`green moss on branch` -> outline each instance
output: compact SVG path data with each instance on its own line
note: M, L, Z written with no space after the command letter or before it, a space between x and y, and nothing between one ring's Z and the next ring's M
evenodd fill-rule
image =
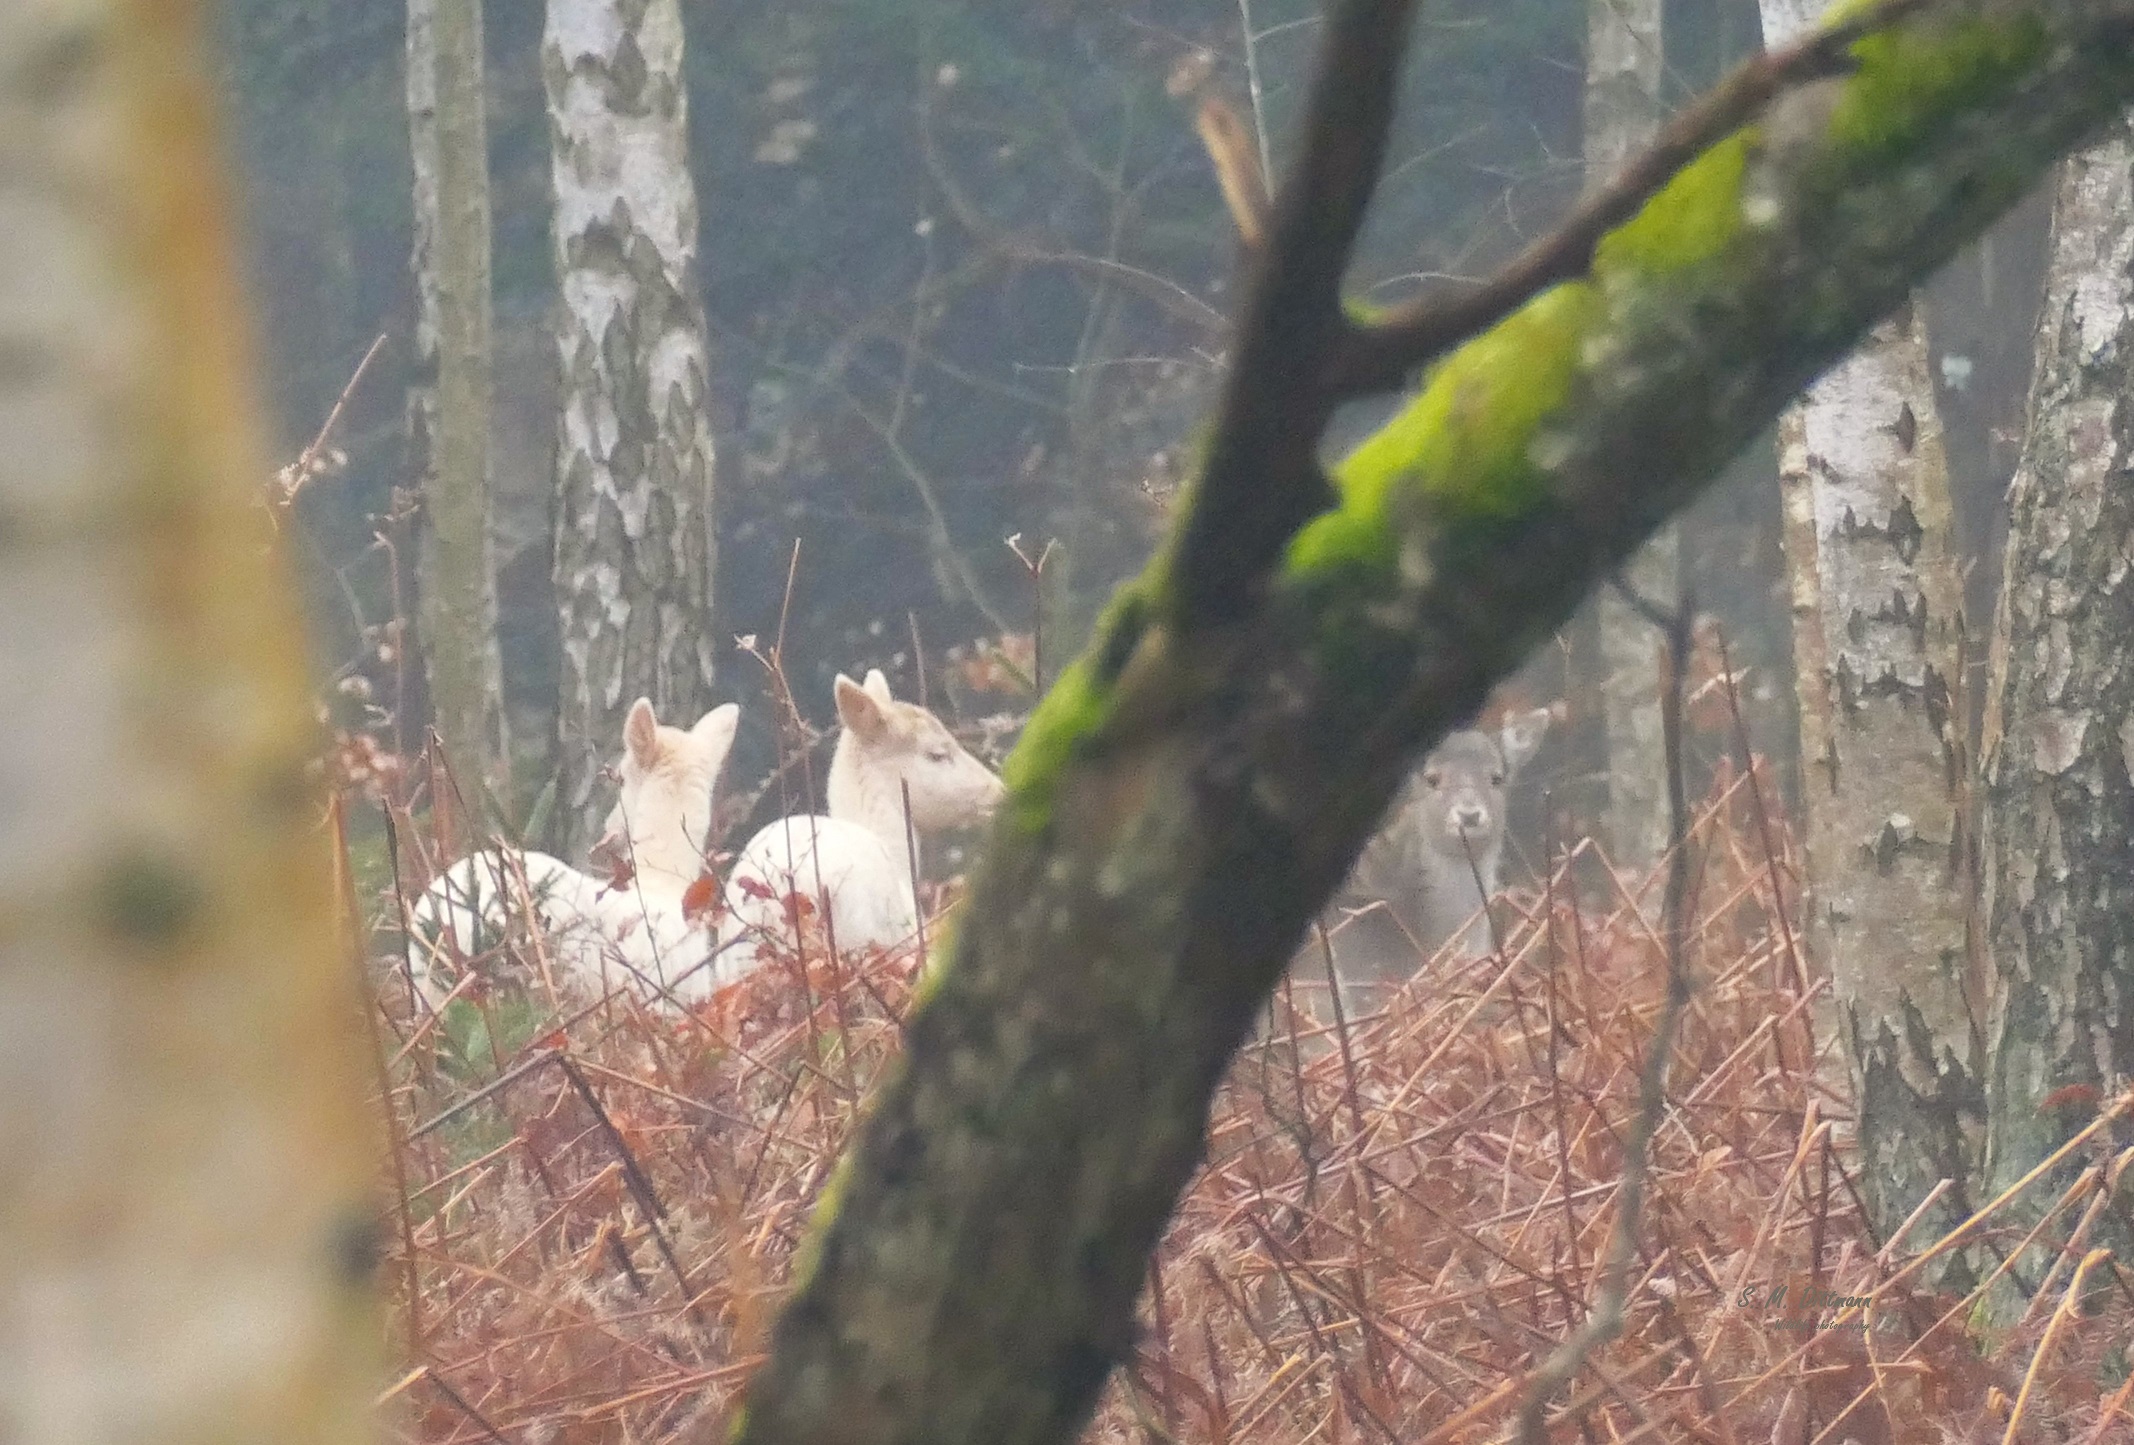
M1831 132L1854 164L1876 164L1902 157L1961 108L1977 109L2007 97L2035 73L2048 39L2046 28L2036 14L2016 13L1996 18L1974 18L1944 26L1916 25L1864 35L1851 49L1860 63L1833 116Z
M1273 572L1224 615L1185 616L1169 552L1132 585L1036 715L1008 770L1014 796L977 873L948 968L910 1021L908 1062L874 1103L809 1274L777 1328L771 1362L752 1386L743 1440L791 1445L1057 1445L1081 1426L1111 1365L1129 1345L1142 1262L1197 1160L1208 1098L1258 1005L1397 785L1405 759L1458 721L1582 595L1922 277L2015 201L2028 182L2134 98L2134 0L2039 0L2034 41L2007 0L1920 0L1899 42L1859 44L1860 71L1787 98L1682 170L1636 217L1604 237L1589 273L1545 292L1435 367L1417 400L1338 469L1335 506L1291 526ZM1253 505L1253 488L1229 488L1229 505ZM1267 505L1295 501L1276 477Z

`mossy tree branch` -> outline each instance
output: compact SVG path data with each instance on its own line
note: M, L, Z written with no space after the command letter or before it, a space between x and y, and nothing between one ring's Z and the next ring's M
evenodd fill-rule
M1402 55L1416 0L1347 0L1331 12L1320 67L1308 99L1299 161L1279 191L1267 241L1250 253L1255 276L1240 324L1209 450L1198 484L1199 499L1182 521L1175 583L1182 616L1219 621L1248 606L1298 526L1334 500L1316 451L1335 404L1333 356L1348 338L1340 287L1379 174L1396 98Z
M1056 1442L1084 1421L1128 1343L1147 1255L1201 1154L1208 1099L1263 997L1351 862L1411 757L1475 708L1599 577L1618 564L1913 285L2134 97L2134 0L1926 0L1848 45L1851 70L1780 94L1600 238L1577 276L1544 291L1446 358L1403 412L1333 475L1335 502L1299 525L1293 478L1261 472L1219 427L1266 424L1227 405L1214 440L1178 543L1125 592L1033 719L1010 766L1011 806L997 823L955 935L908 1030L908 1050L832 1187L737 1435L744 1442ZM1349 44L1390 47L1391 33L1336 25ZM1186 575L1194 566L1228 568L1218 587ZM1260 514L1231 520L1202 517L1209 506ZM1255 583L1256 548L1280 542ZM1249 333L1236 351L1241 371L1255 354Z
M1851 44L1876 25L1893 24L1925 0L1883 0L1865 13L1850 16L1788 48L1751 58L1693 105L1676 115L1625 172L1589 196L1561 226L1529 246L1480 288L1456 293L1436 290L1380 313L1350 335L1337 364L1336 384L1344 394L1361 394L1393 387L1453 347L1505 318L1545 287L1581 276L1592 264L1595 248L1605 234L1631 219L1684 165L1751 119L1785 89L1844 72L1852 66Z

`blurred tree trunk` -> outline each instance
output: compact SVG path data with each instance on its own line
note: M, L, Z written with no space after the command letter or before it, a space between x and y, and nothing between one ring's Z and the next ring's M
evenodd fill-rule
M1811 47L1790 62L1820 76L1768 103L1705 111L1669 154L1697 153L1645 206L1643 186L1589 216L1592 236L1508 284L1357 317L1340 289L1383 152L1411 3L1347 0L1329 7L1297 168L1283 188L1236 335L1217 415L1170 541L1119 597L1025 728L969 897L907 1023L906 1047L834 1177L733 1439L745 1445L1049 1445L1073 1437L1135 1337L1134 1304L1168 1215L1203 1155L1208 1104L1234 1048L1420 749L1441 737L1800 390L1907 299L1911 285L2013 204L2053 157L2100 129L2134 93L2134 0L1920 0L1856 45ZM1821 560L1835 596L1860 597L1869 561L1929 640L1953 627L1952 578L1914 575L1935 499L1871 493L1853 471L1898 462L1839 429L1834 405L1808 406L1797 429L1832 468L1833 542L1880 536L1880 555L1837 545ZM1873 652L1838 630L1830 655L1876 665L1847 679L1841 750L1912 737L1883 720L1892 694L1945 715L1947 679L1865 608L1854 615ZM1949 788L1918 786L1925 815L1856 840L1908 887L1950 873ZM1420 368L1422 393L1327 476L1317 450L1339 405L1402 387ZM1868 393L1908 334L1888 325L1834 390L1926 452L1892 393ZM1885 928L1896 1005L1940 1007L1948 960ZM1870 1168L1909 1169L1938 1142L1870 1092L1885 1121ZM1870 1049L1887 1049L1889 1020L1852 959L1848 1003Z
M1600 709L1606 741L1607 803L1602 828L1614 863L1640 879L1649 875L1667 846L1666 778L1659 703L1661 639L1656 629L1610 586L1596 593ZM1609 184L1650 142L1661 122L1661 90L1664 67L1663 0L1589 0L1584 105L1584 154L1589 192ZM1679 522L1670 522L1623 567L1623 580L1641 597L1669 610L1680 602L1681 583Z
M1919 1227L1916 1238L1932 1239L1962 1217L1979 1156L1977 1031L1966 993L1966 715L1955 691L1961 686L1962 590L1953 554L1948 467L1930 378L1923 315L1912 303L1824 376L1780 420L1780 472L1793 600L1810 894L1809 934L1832 977L1834 1000L1854 1068L1863 1187L1878 1232L1893 1230L1944 1176L1956 1181L1955 1195ZM1798 39L1824 9L1821 0L1761 0L1767 48Z
M1988 1189L1998 1191L2022 1176L2094 1115L2101 1098L2134 1077L2134 695L2134 597L2127 547L2133 533L2134 399L2134 132L2122 121L2104 143L2066 163L2058 186L2026 441L2011 494L2004 581L1993 637L1984 756L1981 845L1984 911L1995 972L1988 1066Z
M296 1445L367 1441L379 1332L372 1290L377 1215L356 984L335 915L299 609L266 521L269 472L248 387L248 366L197 5L82 1L10 8L0 20L0 247L0 405L10 440L0 471L0 699L0 1307L0 1434L15 1443Z
M413 173L414 271L418 301L415 365L408 403L409 475L424 497L418 561L421 636L433 715L448 760L465 784L478 781L499 798L505 797L509 755L504 723L490 520L491 302L491 229L481 0L408 0L406 84Z
M710 705L713 668L714 462L708 405L706 324L696 277L697 209L687 158L679 0L549 0L541 59L550 112L555 192L554 243L560 290L556 580L563 654L558 718L562 845L574 853L596 838L606 809L595 784L617 745L626 709L637 696L651 697L663 717L695 718Z

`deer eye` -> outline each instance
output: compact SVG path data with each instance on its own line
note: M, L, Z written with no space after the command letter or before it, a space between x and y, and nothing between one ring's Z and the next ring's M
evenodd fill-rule
M943 747L929 748L925 755L928 761L938 764L944 764L951 761L953 754L948 748Z
M1424 776L1424 780L1427 787L1436 789L1442 786L1443 778L1441 772L1433 769L1426 772Z
M1500 772L1491 774L1491 786L1500 788L1504 786L1505 782L1505 777L1503 773Z

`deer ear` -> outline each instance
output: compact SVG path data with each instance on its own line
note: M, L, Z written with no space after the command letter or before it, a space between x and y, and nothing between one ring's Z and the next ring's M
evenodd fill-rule
M880 703L886 705L894 701L889 685L883 672L879 669L870 669L865 681L865 690Z
M691 729L691 736L705 746L715 760L715 771L722 769L733 744L738 725L739 709L737 704L729 703L715 708L705 714Z
M1551 721L1550 709L1538 708L1514 714L1506 719L1500 732L1500 743L1507 773L1515 773L1536 751Z
M658 722L650 700L640 696L632 705L626 717L624 731L624 740L629 757L641 767L650 767L657 759L659 751Z
M886 731L887 723L883 702L872 688L854 682L844 674L838 674L834 686L835 703L841 723L863 739L873 739ZM880 678L877 671L870 679Z

